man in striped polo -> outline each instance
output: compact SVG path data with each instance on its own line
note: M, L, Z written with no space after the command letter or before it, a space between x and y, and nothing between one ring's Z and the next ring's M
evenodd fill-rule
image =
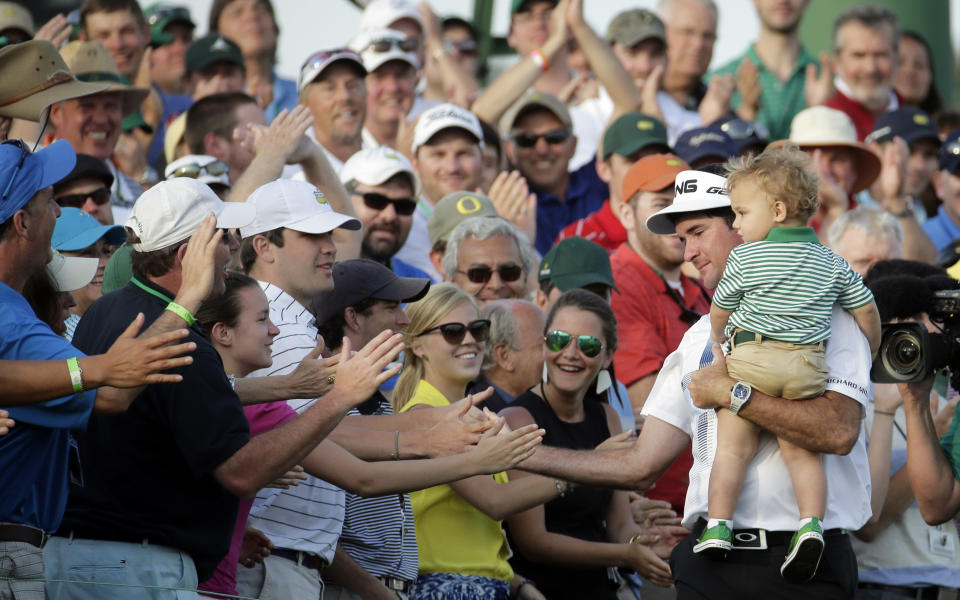
M809 159L797 148L781 148L738 160L726 183L735 217L734 226L747 243L732 250L714 295L711 310L712 338L730 345L726 363L730 376L741 381L734 386L734 403L729 411L718 412L718 448L710 478L708 523L693 551L725 557L733 546L732 519L747 465L756 453L760 428L737 415L740 405L735 401L746 401L753 386L764 393L792 399L815 398L824 392L827 375L823 342L831 335L830 318L835 302L851 313L875 352L880 340L880 318L871 293L847 262L820 244L812 228L804 226L817 208L817 179L811 172ZM816 571L824 545L821 523L826 510L826 478L819 455L781 439L777 441L793 481L800 516L797 533L792 540L780 572L788 581L808 581ZM695 181L681 173L677 180L681 191ZM713 193L725 193L723 186L716 186Z

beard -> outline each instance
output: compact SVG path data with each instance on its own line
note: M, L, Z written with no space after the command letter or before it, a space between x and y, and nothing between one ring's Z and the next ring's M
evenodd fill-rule
M401 238L401 234L399 225L380 224L372 227L362 241L362 256L388 266L390 260L399 250L405 240ZM392 243L385 239L371 240L371 234L378 231L388 231L394 235L394 239Z

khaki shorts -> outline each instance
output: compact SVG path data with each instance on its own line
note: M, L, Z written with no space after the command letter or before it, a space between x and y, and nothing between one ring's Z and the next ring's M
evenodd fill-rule
M726 358L728 374L735 379L747 382L754 388L767 395L789 399L802 399L820 396L824 392L828 372L826 367L823 343L813 344L798 344L766 339L760 342L750 341L734 345Z

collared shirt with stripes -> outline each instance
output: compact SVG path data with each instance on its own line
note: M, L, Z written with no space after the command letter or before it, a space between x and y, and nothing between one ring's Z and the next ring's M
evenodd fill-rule
M844 310L851 310L870 303L874 296L846 261L818 242L811 227L779 227L773 229L765 240L741 244L730 252L723 275L713 297L713 303L721 309L732 311L725 333L729 338L735 329L742 329L786 342L807 344L819 342L829 337L832 306L837 302Z
M276 547L313 553L331 563L343 525L345 496L342 489L323 480L311 476L293 488L284 490L267 488L257 493L247 524L264 532ZM316 347L318 334L313 315L300 303L277 286L261 281L260 285L268 298L270 319L281 332L274 338L272 349L273 366L250 373L249 377L289 374L293 371L304 357ZM301 414L316 402L317 398L288 400L288 405Z
M377 497L365 498L347 492L345 516L341 541L342 548L363 568L377 577L391 577L412 582L418 577L418 552L411 504L408 494L391 494ZM380 401L372 415L393 414L390 402L378 393ZM360 411L353 409L347 414L360 416Z

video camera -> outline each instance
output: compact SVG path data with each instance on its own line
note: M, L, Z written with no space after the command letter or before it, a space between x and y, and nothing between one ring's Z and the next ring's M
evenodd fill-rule
M942 333L929 333L922 323L912 322L886 323L882 325L882 338L878 353L871 370L871 379L878 383L894 383L924 381L944 367L949 367L951 374L951 384L954 389L960 389L960 290L943 290L935 292L926 312L933 323L939 327Z

